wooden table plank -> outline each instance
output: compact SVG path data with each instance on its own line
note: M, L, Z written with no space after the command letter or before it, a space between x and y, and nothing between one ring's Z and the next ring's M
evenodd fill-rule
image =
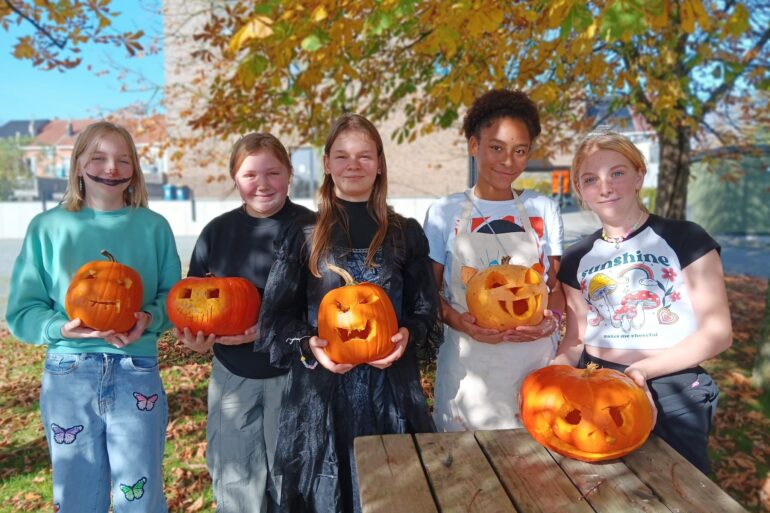
M647 442L639 449L623 458L627 466L645 482L667 507L675 512L702 513L746 513L745 509L712 481L693 466L666 443L652 434Z
M620 460L614 460L605 462L589 463L568 458L553 452L553 457L575 485L583 496L597 512L604 513L671 513L670 509L664 505L648 487Z
M518 510L523 513L534 513L538 512L549 513L593 513L592 509L546 449L538 443L523 429L517 430L485 431L476 431L475 436Z
M354 447L362 509L364 513L391 513L396 512L437 513L437 509L411 435L377 435L355 438Z
M444 433L418 434L415 437L429 481L442 513L515 513L516 511L498 478L478 444L472 432Z

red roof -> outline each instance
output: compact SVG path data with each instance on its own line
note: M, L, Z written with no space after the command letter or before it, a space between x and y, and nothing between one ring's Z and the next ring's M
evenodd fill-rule
M94 119L60 120L56 118L46 125L34 140L38 144L43 145L66 146L73 146L78 134L88 126L98 120ZM108 118L108 120L123 126L130 132L136 145L158 143L165 139L165 117L160 114L148 117L140 118Z

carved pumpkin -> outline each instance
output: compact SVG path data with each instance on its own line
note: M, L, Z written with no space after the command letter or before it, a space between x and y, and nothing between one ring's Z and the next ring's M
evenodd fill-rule
M189 277L180 281L172 287L167 298L166 307L169 318L173 325L180 329L189 328L194 335L200 331L206 335L213 334L220 336L241 335L250 327L257 323L261 301L259 290L248 280L238 277L209 277Z
M618 458L632 452L645 442L653 426L653 412L645 392L631 378L620 372L610 369L601 369L593 362L585 369L579 369L569 366L559 365L547 366L529 374L521 386L521 416L524 426L533 438L546 447L567 457L590 462Z
M461 277L466 286L466 300L469 312L476 318L476 323L481 327L500 330L512 329L518 326L532 326L541 323L548 301L548 290L541 273L543 267L538 264L532 267L508 264L509 257L503 257L501 265L492 266L480 272L473 268L464 266L461 271Z
M79 318L83 326L102 331L111 330L118 332L126 332L132 328L136 321L134 314L141 309L143 298L143 286L139 274L131 268L117 262L109 252L103 249L100 253L109 259L105 261L95 261L89 262L80 267L73 277L65 296L65 309L70 319Z
M320 304L318 314L318 332L320 338L327 340L328 344L324 349L329 358L336 363L356 365L373 361L386 357L396 348L390 338L398 332L398 323L393 305L384 289L372 283L357 283L347 271L336 266L328 265L329 269L338 274L344 279L345 285L331 290L324 296Z

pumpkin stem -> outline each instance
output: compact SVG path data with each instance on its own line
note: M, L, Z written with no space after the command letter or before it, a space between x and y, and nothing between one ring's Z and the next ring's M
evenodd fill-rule
M588 362L587 366L583 372L583 376L585 377L589 377L592 373L600 369L600 366L594 362Z
M109 259L110 262L116 262L116 260L112 254L106 250L102 249L100 252L101 255L104 256Z
M511 259L512 258L508 255L501 257L501 265L509 265Z
M352 276L348 271L335 265L331 264L327 264L328 269L342 277L345 282L345 286L352 285L357 285L357 283Z

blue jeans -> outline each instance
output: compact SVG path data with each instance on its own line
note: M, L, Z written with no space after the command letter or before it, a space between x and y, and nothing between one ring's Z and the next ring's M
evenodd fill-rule
M264 513L273 509L269 504L276 501L277 489L271 476L277 440L279 418L287 374L263 379L243 378L232 373L215 357L213 361L211 377L208 390L207 461L217 505L216 513Z
M60 513L108 512L112 487L114 513L127 512L166 513L167 508L163 490L162 462L165 443L165 432L168 420L168 403L160 377L157 358L100 353L47 354L42 382L40 401L41 415L50 452L53 472L53 500Z

